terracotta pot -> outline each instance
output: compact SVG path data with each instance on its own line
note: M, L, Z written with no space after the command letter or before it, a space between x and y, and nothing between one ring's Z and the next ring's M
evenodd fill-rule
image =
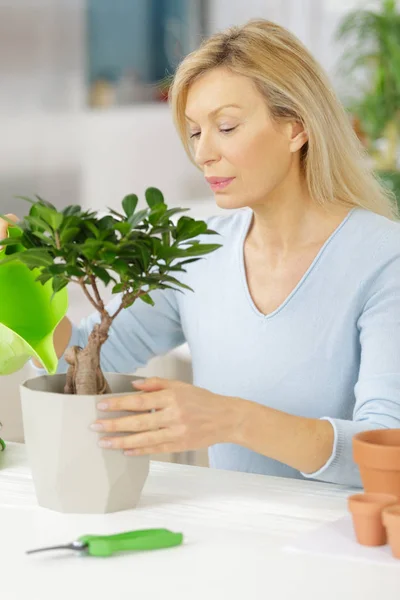
M394 494L400 499L400 429L382 429L362 432L353 437L353 457L355 462L359 467L362 483L365 491L369 493L383 493Z
M358 543L365 546L378 546L386 544L386 531L382 519L382 510L386 507L392 505L397 504L398 500L396 496L385 494L360 494L351 495L348 499L348 508L352 515L354 530Z
M385 508L382 513L383 522L387 532L388 541L391 547L392 553L395 558L400 558L400 504L396 504Z
M21 385L22 412L26 447L38 503L43 507L66 513L104 513L132 509L137 505L149 471L149 456L128 457L120 450L101 449L97 441L105 434L97 434L90 430L90 425L98 418L114 418L134 414L124 411L102 413L97 408L98 402L109 397L136 393L131 384L136 377L131 375L104 373L113 393L108 395L74 395L64 394L65 374L46 375L30 379Z

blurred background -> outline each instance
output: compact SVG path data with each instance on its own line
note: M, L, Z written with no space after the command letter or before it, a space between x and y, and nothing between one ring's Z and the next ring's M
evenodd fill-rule
M191 207L189 215L199 218L221 213L201 175L187 159L173 125L168 105L168 81L182 58L198 46L202 39L219 30L258 17L269 19L286 27L298 36L327 71L371 160L386 184L395 191L400 189L399 165L400 99L400 11L395 0L147 0L0 0L0 213L12 212L22 216L26 210L25 203L14 196L38 194L60 207L74 202L98 210L118 207L123 196L132 192L142 197L147 186L157 186L163 191L168 205ZM18 383L30 374L28 364L24 370L14 375L0 378L0 415L5 439L23 440L18 394ZM154 359L136 373L191 380L190 353L185 345L166 356ZM70 295L70 317L77 322L91 310L72 289ZM207 465L205 453L188 453L166 459Z

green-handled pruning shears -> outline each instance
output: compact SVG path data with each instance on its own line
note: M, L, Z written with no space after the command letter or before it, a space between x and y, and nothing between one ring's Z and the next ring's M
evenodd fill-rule
M107 557L119 552L136 550L137 551L151 550L172 547L182 544L183 538L183 534L170 531L166 529L148 529L146 530L138 530L112 535L86 535L82 536L72 543L68 544L37 549L27 551L27 554L51 550L55 550L68 549L86 553L92 556L101 557Z

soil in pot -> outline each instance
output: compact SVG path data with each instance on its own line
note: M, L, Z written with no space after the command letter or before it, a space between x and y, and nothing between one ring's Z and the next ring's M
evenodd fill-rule
M348 499L348 507L353 519L353 525L357 541L362 545L367 546L378 546L386 544L386 531L382 519L382 510L386 507L397 503L397 497L393 495L381 494L360 494L351 495Z
M149 470L149 457L129 457L124 455L122 450L103 449L97 445L101 435L90 430L90 426L96 419L132 416L133 412L102 412L97 409L98 403L112 396L136 393L131 382L138 378L131 375L105 373L113 394L88 396L64 394L65 374L36 377L22 384L21 391L23 422L26 447L38 502L40 506L67 513L103 513L131 509L137 505Z
M382 513L383 521L387 533L388 543L389 543L394 557L400 559L400 504L396 504L385 508Z
M363 486L365 491L369 493L386 493L396 495L400 499L400 429L382 429L362 432L353 437L353 457L355 462L359 468Z

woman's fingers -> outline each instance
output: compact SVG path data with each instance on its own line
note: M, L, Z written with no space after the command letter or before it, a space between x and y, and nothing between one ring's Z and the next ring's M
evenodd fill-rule
M166 411L159 410L155 412L117 418L97 420L91 427L92 430L100 432L139 432L156 430L167 425L169 420Z
M105 400L101 400L97 405L98 409L103 411L118 411L122 410L141 411L145 411L163 408L169 403L169 399L163 390L159 392L135 393L129 395L111 398Z
M174 443L170 443L166 442L168 443L163 443L156 446L145 447L125 450L123 453L127 456L138 456L155 454L180 452L179 446Z
M0 218L0 240L3 239L7 238L7 234L8 228L11 225L5 220ZM16 215L12 214L6 214L5 216L16 223L20 220L19 219ZM2 248L0 245L0 249Z
M124 436L114 436L110 438L105 437L99 440L99 446L104 448L129 450L142 448L159 446L163 444L167 444L177 443L179 440L179 434L173 429L165 428L154 431L148 431L144 433L136 433L132 435Z

